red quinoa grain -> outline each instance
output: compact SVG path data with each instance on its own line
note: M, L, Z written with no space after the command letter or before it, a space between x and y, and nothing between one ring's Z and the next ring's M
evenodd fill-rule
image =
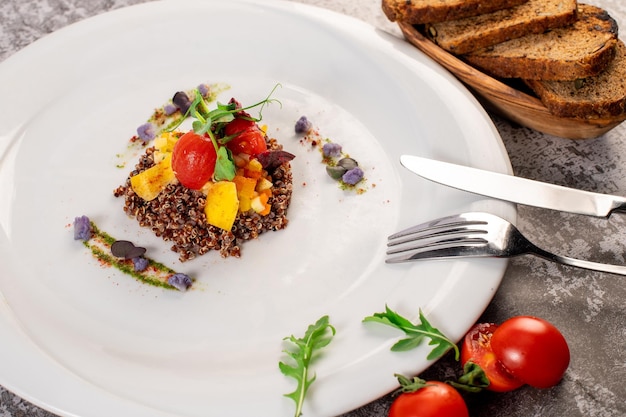
M159 237L168 242L172 242L171 249L179 254L179 260L183 262L204 254L212 250L218 251L222 257L241 257L241 246L244 241L255 239L264 232L281 230L288 225L287 212L290 204L292 192L292 176L290 164L286 163L278 167L271 173L272 181L271 211L269 215L262 216L252 211L245 213L239 213L230 232L208 224L204 212L206 197L201 191L188 189L177 182L169 185L153 201L146 201L135 194L130 185L130 178L154 165L153 153L155 148L151 147L146 150L124 184L114 190L114 197L124 197L124 211L130 216L135 218L142 227L148 227ZM283 147L274 139L268 139L268 150L279 150Z

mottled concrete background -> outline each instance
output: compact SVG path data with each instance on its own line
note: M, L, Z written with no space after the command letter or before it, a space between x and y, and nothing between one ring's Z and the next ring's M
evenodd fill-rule
M510 417L553 416L617 417L626 415L626 354L624 350L626 335L626 278L563 267L532 257L523 257L511 261L502 285L482 319L486 321L501 321L513 315L528 314L546 318L562 330L570 343L572 362L563 382L557 387L546 390L523 388L513 393L480 395L470 402L471 414L475 417L505 416ZM622 125L601 138L584 141L571 141L548 136L495 119L517 175L588 190L626 195L626 127ZM615 215L609 221L525 207L519 207L519 226L526 235L541 246L567 255L612 263L624 263L626 246L626 216ZM109 10L143 2L139 0L80 1L76 0L3 0L0 4L0 62L46 34L74 22ZM386 30L399 33L380 11L380 0L299 0L355 16ZM54 416L0 388L0 417L35 416ZM388 396L342 417L386 417L391 400ZM605 8L626 29L626 3L622 0L588 0ZM452 361L443 359L422 376L443 379L455 373ZM34 378L38 378L36 369L23 369Z

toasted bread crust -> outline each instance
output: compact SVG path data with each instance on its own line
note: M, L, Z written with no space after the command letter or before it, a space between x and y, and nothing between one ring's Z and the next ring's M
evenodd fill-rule
M499 44L465 55L464 59L469 63L493 76L505 78L520 78L540 80L570 80L594 76L605 70L614 58L617 41L618 24L605 10L591 5L579 4L577 22L566 27L554 29L545 33L529 35Z
M502 9L522 4L529 0L441 0L437 1L417 0L382 0L382 7L383 11L390 21L401 21L413 24L418 24L439 22L463 18L491 12Z
M575 22L577 17L577 0L530 0L518 6L504 9L489 13L462 19L430 24L425 29L428 36L441 47L454 54L461 55L526 35L541 33L553 28L569 25Z
M623 115L626 111L626 45L618 39L616 49L616 55L605 71L594 77L568 81L555 81L525 80L526 84L535 92L550 112L560 117L589 119L608 118Z

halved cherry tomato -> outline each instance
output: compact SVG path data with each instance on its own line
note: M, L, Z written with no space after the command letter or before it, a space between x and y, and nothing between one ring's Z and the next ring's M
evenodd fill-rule
M496 356L491 346L491 341L493 333L499 326L493 323L479 323L474 326L466 335L463 341L461 352L461 363L464 367L467 362L473 362L481 367L489 381L488 390L500 392L512 391L522 386L524 383L516 379L506 370Z
M200 189L210 180L214 172L217 155L213 144L209 138L199 135L192 131L181 136L174 146L172 156L172 168L177 178L183 186L192 189Z
M529 316L518 316L505 321L494 331L491 340L491 345L496 356L506 369L520 381L537 388L547 388L556 385L562 378L569 364L570 358L570 353L568 345L563 335L554 325L542 319Z
M267 150L267 146L265 140L265 135L263 132L254 121L241 118L236 118L227 124L224 129L224 133L229 136L233 135L237 135L226 144L227 148L234 154L244 153L253 156L255 156Z
M224 128L224 133L229 136L235 134L240 133L256 125L255 121L243 118L237 117L228 123Z
M414 392L406 392L399 395L393 402L389 411L388 417L469 417L469 413L467 407L463 398L456 389L445 383L437 381L426 381L423 387Z

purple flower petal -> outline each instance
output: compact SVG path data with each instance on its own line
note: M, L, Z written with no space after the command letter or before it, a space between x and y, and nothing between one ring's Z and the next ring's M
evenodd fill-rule
M136 272L140 272L146 270L149 264L149 262L146 258L142 257L134 257L136 258L132 258L133 266L134 264L134 269Z
M192 280L188 275L180 273L176 273L168 278L168 284L172 286L181 291L186 291L192 284Z
M322 148L324 157L337 157L341 156L342 148L342 146L338 144L334 143L325 143Z
M295 132L298 134L304 134L310 131L312 127L312 123L308 120L306 116L301 116L298 120L295 125Z
M155 126L151 123L145 123L137 128L137 134L140 139L145 141L149 141L155 138L156 131L155 130Z
M204 83L199 85L198 86L197 88L201 95L205 98L209 95L210 91L210 86Z
M178 107L173 104L169 103L163 107L164 113L165 115L169 116L175 113L178 109Z
M74 223L74 240L81 240L86 241L92 238L92 228L90 220L88 217L83 215L75 218Z
M343 175L342 180L345 183L350 185L354 185L356 184L363 179L364 173L361 168L357 167L354 168L349 170Z

